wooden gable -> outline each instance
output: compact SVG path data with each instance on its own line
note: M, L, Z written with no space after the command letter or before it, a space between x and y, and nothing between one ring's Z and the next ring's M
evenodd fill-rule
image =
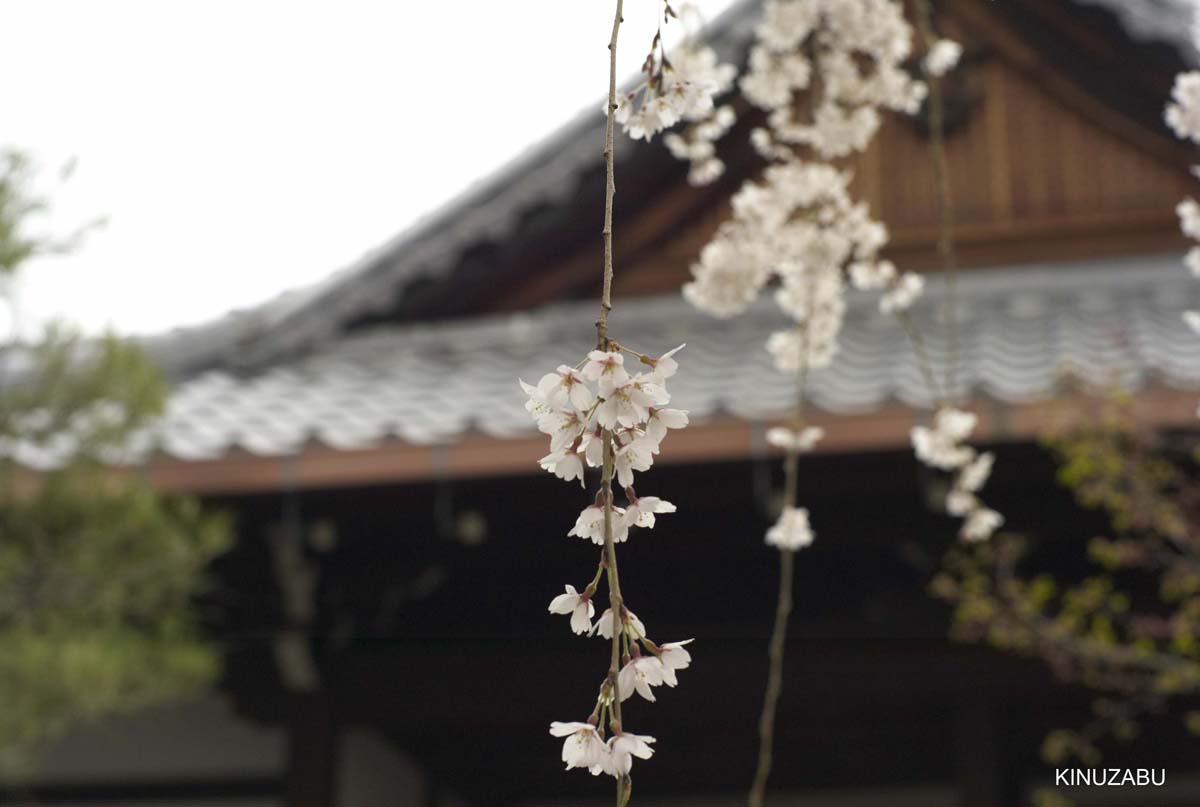
M966 267L1094 257L1175 249L1183 246L1174 211L1177 201L1194 192L1194 180L1188 175L1188 150L1155 131L1151 121L1133 121L1054 73L1052 65L987 15L963 12L971 4L963 3L956 16L943 15L941 30L967 44L967 56L946 86L949 126L946 143L952 184L958 249ZM855 190L893 235L886 254L906 268L928 271L940 268L934 247L939 227L928 137L923 121L890 115L868 151L844 164L855 173ZM659 211L645 211L646 221L624 221L624 238L639 237L646 246L619 270L614 288L618 294L670 293L688 279L688 267L728 212L728 196L744 177L736 176L736 182L725 181L699 211L678 197L696 189L674 188L664 194ZM720 144L726 151L745 147L733 142L736 132ZM591 248L580 264L595 265Z

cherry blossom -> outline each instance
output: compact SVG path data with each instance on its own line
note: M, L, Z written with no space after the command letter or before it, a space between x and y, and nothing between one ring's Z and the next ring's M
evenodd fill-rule
M632 495L632 491L627 491L627 496L631 502L625 510L624 518L628 526L634 526L646 528L653 528L656 522L656 514L676 513L676 506L672 503L653 496L637 498Z
M621 670L619 677L619 688L622 701L627 700L636 692L646 700L654 703L656 699L650 687L664 684L662 663L656 656L642 656L638 655L627 662Z
M1001 514L985 507L978 507L969 512L960 533L963 540L970 542L978 542L987 540L1002 525L1004 520Z
M655 751L649 746L656 741L654 737L623 732L610 738L608 742L609 752L603 763L605 772L617 778L628 775L632 767L632 757L646 760L650 759Z
M688 412L684 410L665 408L660 409L651 407L645 427L647 437L656 444L661 443L666 436L669 429L681 429L688 425Z
M989 452L979 453L965 443L976 425L977 417L971 413L951 407L943 407L934 415L933 427L917 426L912 429L912 441L917 458L926 465L939 470L956 472L953 484L945 500L947 514L965 519L959 534L964 541L982 541L987 539L1004 523L1001 514L986 507L976 495L986 482L994 464L994 455Z
M1179 138L1200 144L1200 71L1190 71L1177 74L1170 99L1164 113L1165 121ZM1194 241L1200 241L1200 206L1195 199L1189 198L1180 202L1176 208L1183 234ZM1200 246L1192 246L1183 261L1193 277L1200 278ZM1200 335L1200 311L1188 311L1183 314L1183 322L1194 332ZM1192 171L1194 176L1200 177L1200 166L1193 166ZM1200 407L1196 414L1200 418Z
M583 462L579 454L574 452L559 450L545 456L539 462L540 466L564 481L580 480L580 484L584 487L583 470Z
M624 367L624 356L618 352L607 352L595 350L588 353L587 362L583 368L582 375L589 380L599 382L601 396L607 395L615 388L628 384L630 378Z
M776 447L801 452L811 451L824 436L824 429L820 427L808 426L797 432L787 427L775 427L768 430L766 434L766 439L769 444Z
M1176 76L1171 95L1171 100L1166 109L1164 117L1167 123L1179 138L1191 140L1200 144L1200 71L1188 71Z
M677 682L675 672L690 667L691 655L684 647L695 640L689 639L683 641L666 643L658 646L658 658L662 666L662 675L664 683L670 687L676 686Z
M918 459L927 465L944 470L952 470L964 466L974 458L974 450L962 443L970 434L976 423L976 415L949 407L945 407L936 413L933 428L918 426L913 428L911 434L913 446Z
M714 99L731 88L736 74L734 65L720 63L714 50L698 41L700 27L698 14L693 7L686 6L681 9L688 36L668 53L661 31L655 36L642 68L643 81L618 98L614 118L631 138L650 140L658 133L682 121L689 124L683 134L668 135L668 147L674 156L692 163L690 178L694 184L705 184L723 173L723 163L717 158L712 144L733 126L734 114L731 106L715 107ZM668 3L665 8L667 20L675 16Z
M597 732L596 727L590 723L572 722L563 723L555 721L551 723L550 732L552 736L565 738L562 751L562 761L566 763L566 769L579 768L588 769L594 776L605 770L610 752L609 747Z
M611 609L606 609L593 627L593 632L607 639L611 639L613 634L613 619ZM637 638L644 638L647 634L645 626L637 616L627 608L623 609L625 626Z
M649 758L652 739L622 732L620 705L635 693L652 702L655 698L651 687L677 684L676 671L689 665L691 657L679 642L658 648L648 637L644 623L618 598L622 629L615 632L612 606L595 621L594 593L615 555L615 546L629 540L633 528L653 529L658 516L675 512L677 506L654 495L638 496L633 487L636 474L649 469L669 432L688 426L688 412L670 407L669 382L679 371L678 357L684 344L655 357L606 341L607 350L592 350L574 365L564 364L541 377L536 385L519 382L527 398L525 406L539 431L549 437L550 451L538 462L542 468L561 479L586 485L586 469L600 467L616 478L601 486L593 502L583 507L567 534L603 547L595 578L582 592L569 584L549 603L548 612L569 616L571 629L576 635L601 636L623 647L624 668L612 670L602 683L591 719L586 723L553 723L551 733L565 738L562 756L568 768L586 768L594 774L607 772L620 777L628 773L634 756ZM626 506L617 505L611 488L614 481L624 490ZM609 514L607 532L613 546L606 544L606 510ZM634 361L646 370L631 373ZM642 655L638 643L652 651ZM613 732L606 742L606 728Z
M850 175L824 162L865 149L881 123L880 109L916 113L927 92L924 84L911 78L903 65L911 54L912 31L897 0L767 0L740 86L748 101L766 111L768 126L751 133L752 144L770 163L759 182L747 182L732 200L733 214L701 252L683 292L687 301L713 315L726 318L744 311L764 287L777 279L776 301L798 327L773 333L766 347L780 370L791 373L828 366L835 358L844 312L845 276L857 287L883 291L879 304L885 314L907 310L924 290L921 276L901 272L876 256L887 241L887 229L849 196ZM945 67L958 45L943 40L935 49L934 66ZM811 152L817 160L806 159L801 151Z
M929 49L922 63L926 73L934 77L941 77L953 70L960 60L963 50L961 45L954 41L944 38L936 41Z
M575 524L567 535L587 539L598 545L604 545L604 507L597 505L590 505L582 510ZM614 541L619 543L625 541L628 536L628 525L625 517L625 509L614 506L611 526Z
M629 539L632 527L653 528L658 515L675 512L675 505L654 496L638 497L633 488L636 473L650 469L668 432L688 425L688 412L671 408L668 381L680 371L677 356L684 344L655 357L620 344L609 330L613 273L614 136L618 122L632 138L647 138L683 119L692 127L670 143L671 150L692 161L692 181L711 180L723 170L711 143L732 125L732 109L716 109L712 98L732 84L734 67L719 64L714 52L689 40L669 57L659 29L643 68L645 82L623 96L617 97L617 47L624 6L617 0L609 42L609 90L605 108L605 191L602 289L594 349L573 365L564 362L533 385L517 379L527 398L525 406L540 432L550 437L550 450L538 463L545 470L566 481L579 480L585 487L588 468L600 468L598 490L592 503L582 509L568 533L601 547L595 575L582 593L569 584L549 604L550 613L568 615L575 634L600 635L610 642L608 669L599 686L593 710L585 723L551 723L550 734L565 738L561 756L568 768L585 768L595 775L604 772L617 778L617 803L624 806L630 798L632 758L650 759L655 738L627 732L622 704L635 692L654 702L651 686L676 683L675 670L687 666L691 659L679 645L643 656L639 647L655 648L643 624L629 608L620 584L617 546ZM593 597L602 581L608 586L609 607L593 625ZM614 477L626 494L627 508L615 502ZM669 0L661 0L664 22L677 16ZM636 372L626 366L626 356L634 357L647 371ZM660 657L666 656L673 666L667 669Z
M809 521L808 509L786 506L775 525L770 528L766 535L766 543L777 547L782 550L793 551L803 548L811 544L814 538Z
M565 585L566 593L556 596L549 605L549 612L555 614L571 614L570 627L575 634L582 635L590 633L592 628L591 618L595 615L595 608L588 594L579 594L572 585Z

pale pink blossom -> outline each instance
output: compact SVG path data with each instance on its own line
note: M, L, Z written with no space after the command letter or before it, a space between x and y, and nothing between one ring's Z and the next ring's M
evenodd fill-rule
M566 593L556 596L549 605L549 612L555 614L571 614L570 627L575 634L582 635L590 633L592 626L591 619L596 611L590 597L579 593L572 585L565 585Z
M676 506L672 503L653 496L645 496L632 501L626 508L624 517L628 525L652 529L655 525L655 518L656 514L676 513Z
M656 656L638 656L630 660L621 670L618 677L618 685L621 701L625 701L636 692L646 700L654 703L656 699L650 687L658 686L664 684L662 663Z
M793 551L806 547L813 542L814 535L809 522L808 509L786 506L777 521L768 531L766 535L766 543L777 547L782 550Z
M604 545L604 508L596 505L590 505L582 510L573 528L568 532L568 536L574 536L590 540L597 545ZM613 506L610 524L613 541L618 543L626 541L628 535L628 526L624 517L625 512L623 508Z
M551 736L565 738L561 758L566 764L566 769L579 768L588 769L593 775L597 775L606 769L610 752L609 746L600 738L595 726L581 722L556 722L551 722L550 731Z
M650 759L655 751L649 745L655 742L655 738L651 736L634 734L626 732L609 738L608 745L609 753L603 762L603 771L616 778L620 778L629 774L631 770L633 757L646 760Z
M593 634L597 633L607 639L611 639L613 634L613 619L611 609L606 609L593 627ZM625 626L633 633L635 638L643 638L647 635L645 626L637 616L627 608L623 608Z

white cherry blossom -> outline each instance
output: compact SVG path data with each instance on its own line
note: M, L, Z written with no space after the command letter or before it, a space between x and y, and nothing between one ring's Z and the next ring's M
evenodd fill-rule
M626 507L624 517L628 526L636 526L646 528L653 528L655 524L655 518L656 514L676 513L677 507L672 503L653 496L647 496L635 499L631 499L631 503Z
M1189 71L1176 76L1171 96L1172 100L1167 106L1164 117L1167 123L1180 139L1188 139L1200 144L1200 71Z
M596 410L597 421L605 428L614 429L619 427L632 428L648 420L650 407L669 399L664 390L650 379L639 376L635 379L630 379L624 384L602 392L603 401Z
M656 699L650 687L658 686L664 683L662 662L656 656L637 656L624 665L618 676L618 685L621 701L625 701L636 692L646 700L654 703Z
M975 415L950 407L945 407L936 412L933 428L921 426L914 427L911 432L912 442L918 459L930 466L944 470L951 470L959 468L972 461L975 456L974 450L962 444L974 428L977 419Z
M544 375L536 386L531 385L518 378L520 386L529 397L524 407L539 424L543 418L558 412L563 402L559 377L555 372Z
M598 545L604 545L604 508L593 504L583 509L568 535L587 539ZM613 541L619 543L624 542L628 536L628 527L625 517L625 509L615 506L612 508L611 527Z
M556 722L551 722L550 731L551 736L565 738L561 758L566 764L566 770L577 768L588 769L593 775L597 775L606 769L610 752L609 746L600 738L595 726L589 723L575 722Z
M607 639L611 639L613 634L613 619L611 609L606 609L593 627L593 634L598 634ZM641 638L647 635L645 626L637 616L627 608L624 608L624 621L626 625L633 633L635 637Z
M658 444L646 436L642 435L637 437L618 449L615 458L615 470L619 484L623 487L632 487L634 479L634 472L646 471L652 466L654 453L659 450Z
M580 455L572 451L557 451L547 455L539 461L540 466L564 481L580 480L580 485L584 486L583 463Z
M970 492L977 492L985 485L991 473L994 463L995 455L989 451L980 454L970 463L962 469L956 482L957 487Z
M924 70L931 76L940 77L953 70L960 60L963 50L961 45L953 40L943 38L936 41L930 48L923 61Z
M657 408L651 407L645 426L645 433L647 438L657 444L661 443L665 438L669 429L680 429L688 426L688 411L666 408Z
M923 291L925 284L925 279L920 275L910 272L905 272L897 278L884 293L880 299L879 307L881 312L886 314L904 311L910 308Z
M609 754L603 760L603 771L617 778L628 775L632 767L632 757L646 760L650 759L655 751L649 746L656 741L655 737L624 732L610 738L608 742Z
M549 605L549 612L555 614L571 614L570 627L575 634L582 635L590 633L592 626L591 619L596 611L590 597L579 593L572 585L565 585L566 592L555 597Z
M786 551L794 551L805 547L811 544L814 538L809 521L808 509L786 506L775 525L770 528L766 535L766 543Z
M560 380L558 384L572 407L578 412L583 413L589 409L593 400L593 396L585 378L580 371L565 365L560 365L557 370Z
M811 451L824 436L824 428L809 425L798 432L786 427L773 427L766 432L766 443L775 447L802 452Z
M609 352L594 350L588 353L587 361L582 370L582 375L589 380L599 383L601 396L616 387L623 386L629 382L629 376L624 367L624 356L619 352Z
M979 507L970 512L967 516L962 527L960 534L963 540L970 542L979 542L987 540L1004 522L1003 516L996 511L983 507Z
M665 643L658 647L658 657L662 667L662 675L664 683L668 686L673 687L677 685L676 671L688 668L691 661L691 657L685 646L693 642L693 638L681 641Z

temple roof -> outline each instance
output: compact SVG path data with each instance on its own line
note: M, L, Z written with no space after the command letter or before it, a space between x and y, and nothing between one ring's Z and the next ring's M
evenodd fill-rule
M315 443L341 450L366 449L392 439L418 445L451 443L472 432L507 439L534 433L516 379L534 380L562 363L576 364L594 343L594 304L562 303L533 311L446 322L379 328L333 341L310 355L243 377L212 370L182 383L174 391L167 415L153 434L142 435L139 451L157 450L179 460L209 460L238 450L261 456L287 456ZM1052 398L1066 372L1098 385L1116 381L1131 390L1156 384L1200 390L1200 349L1180 314L1200 305L1200 285L1190 278L1175 254L1096 262L1086 267L1057 264L973 272L959 278L962 365L958 394L1016 404ZM672 381L673 405L689 410L696 421L728 416L758 423L784 414L794 398L794 379L775 370L763 345L769 333L787 324L770 299L761 299L745 316L715 321L674 295L622 300L610 319L613 336L633 348L654 354L686 341L679 375ZM840 415L868 412L893 404L919 408L930 403L912 348L894 317L878 313L874 296L852 292L838 355L832 366L811 373L809 396L819 410ZM912 312L940 375L945 372L947 347L938 282Z

